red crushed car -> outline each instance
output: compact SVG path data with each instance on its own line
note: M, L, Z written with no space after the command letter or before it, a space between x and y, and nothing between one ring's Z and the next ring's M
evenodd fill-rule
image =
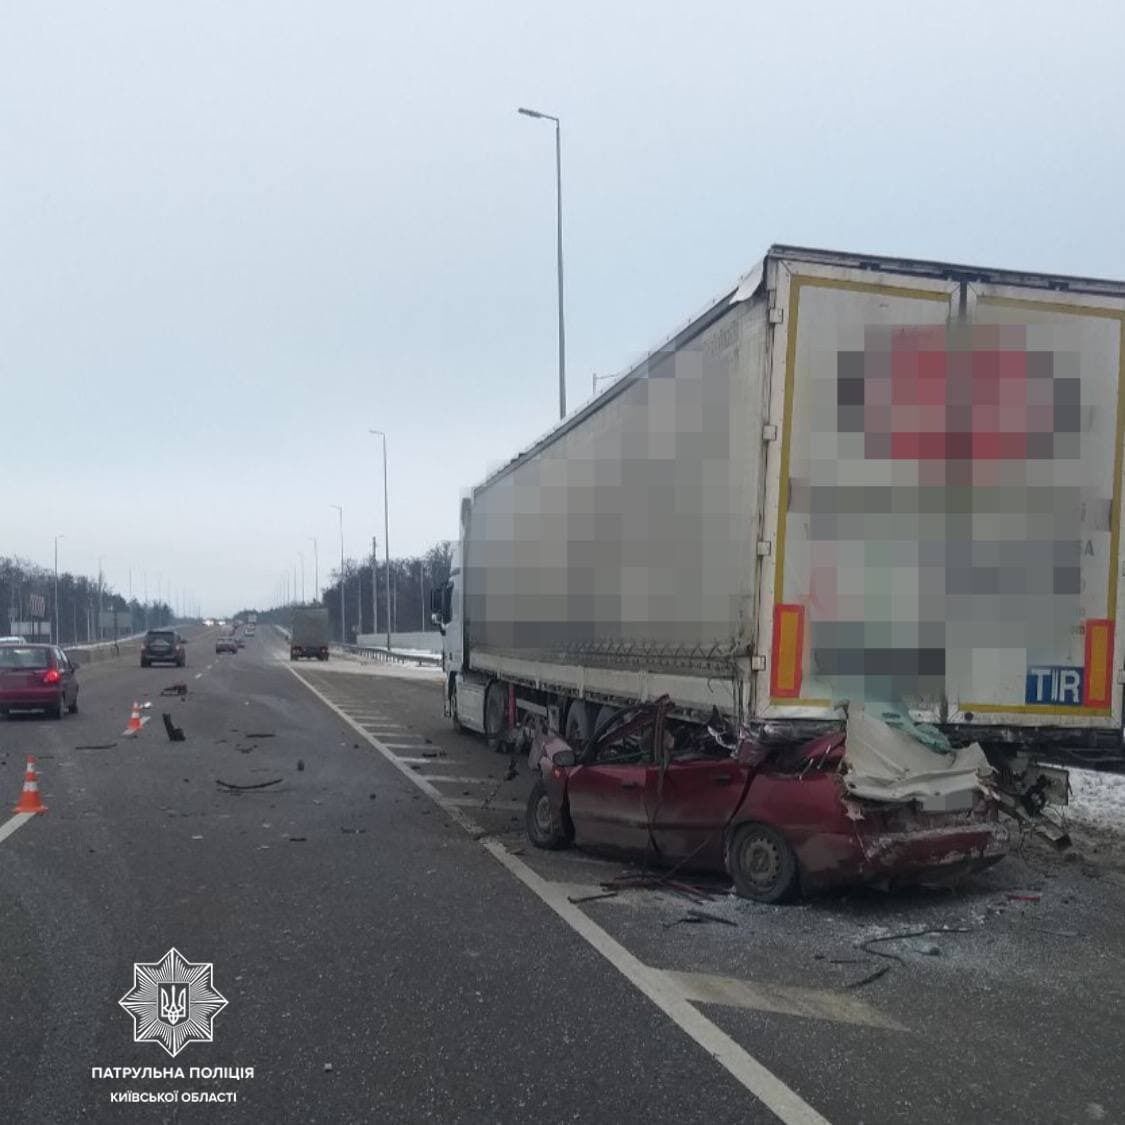
M764 902L782 902L805 890L850 883L943 881L986 867L1006 854L1007 831L999 822L999 805L987 783L989 767L978 746L940 754L863 713L850 715L847 727L796 746L767 747L747 734L673 721L666 699L621 712L577 750L556 736L540 733L531 747L530 764L539 775L527 804L526 827L533 845L557 849L573 842L639 855L678 868L727 872L740 895Z
M79 687L75 665L59 647L45 644L6 644L0 644L0 714L6 715L13 710L43 710L55 718L61 718L65 709L71 713L77 712Z

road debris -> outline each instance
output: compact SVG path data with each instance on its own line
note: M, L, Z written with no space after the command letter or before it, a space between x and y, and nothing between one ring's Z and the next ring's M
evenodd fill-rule
M305 765L303 759L298 759L296 768L298 772L304 771Z
M579 904L613 898L617 897L619 892L615 891L603 891L603 892L576 897L567 895L568 901L573 904Z
M246 732L244 737L251 739L258 739L271 738L275 737L275 732Z
M162 713L162 717L164 725L169 741L174 742L182 742L186 740L183 729L176 726L173 721L170 713Z
M240 791L263 789L280 783L284 779L278 778L266 782L251 784L238 784L226 782L220 779L215 779L217 784L229 790Z
M307 837L297 837L291 836L287 838L289 842L307 842Z
M161 696L178 696L182 698L186 697L188 693L188 685L185 683L176 683L163 688L160 693Z
M75 750L100 750L114 748L118 745L116 741L104 744L85 744L75 746Z
M845 989L854 989L862 987L880 978L890 971L891 965L884 965L877 968L862 978L858 980L845 985Z
M1032 894L1020 893L1007 893L1007 900L1029 902L1039 902L1041 899L1041 895L1037 893Z

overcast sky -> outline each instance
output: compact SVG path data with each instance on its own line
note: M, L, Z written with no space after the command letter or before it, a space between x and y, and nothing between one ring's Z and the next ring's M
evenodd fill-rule
M6 3L0 7L0 409L5 457L0 551L50 564L56 532L63 568L95 574L98 556L119 591L160 574L215 615L270 602L303 551L312 596L312 536L319 538L322 582L340 549L335 504L342 504L349 556L383 533L379 427L389 434L391 552L411 555L455 534L460 492L550 427L557 413L553 128L515 114L525 104L562 117L569 404L588 398L592 373L617 372L697 311L777 242L1125 278L1121 212L1124 13L1114 3L816 4L381 4L366 2Z

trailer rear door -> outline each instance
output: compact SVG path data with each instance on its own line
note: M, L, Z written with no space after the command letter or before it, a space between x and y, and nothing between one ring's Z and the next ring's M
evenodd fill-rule
M775 307L785 310L775 338L773 416L782 419L771 510L775 535L772 568L763 580L762 627L773 642L757 697L770 699L762 713L775 717L825 714L832 699L860 698L904 704L928 719L1003 724L1121 727L1120 693L1114 684L1121 459L1121 343L1125 309L1119 299L1054 293L1041 288L933 278L784 261L776 273Z

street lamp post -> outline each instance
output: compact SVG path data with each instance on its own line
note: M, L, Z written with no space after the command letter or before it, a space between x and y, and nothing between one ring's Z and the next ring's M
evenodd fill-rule
M331 504L328 506L337 509L339 517L341 561L340 576L340 609L341 643L346 645L346 624L344 590L345 592L344 551L343 522L343 510L342 506Z
M105 590L105 581L102 576L102 561L106 555L98 555L98 624L97 635L99 642L102 638L102 608L103 600L102 596Z
M309 537L314 547L314 595L313 602L318 603L320 598L319 577L318 546L316 537Z
M559 398L560 420L566 417L564 297L563 249L562 230L561 187L561 126L559 117L526 108L520 107L518 113L529 117L548 120L554 122L556 135L556 191L557 217L557 264L558 310L559 375Z
M301 604L305 605L305 576L303 552L299 552L300 565L301 569Z
M384 511L384 523L385 563L386 567L385 580L386 642L388 662L390 658L391 640L390 560L389 555L389 521L388 498L387 469L387 440L385 432L375 429L370 429L369 433L382 437L383 455Z
M61 538L66 538L61 533L54 536L54 631L53 640L56 645L60 643L59 628L58 583L58 543ZM77 634L74 639L77 643Z

